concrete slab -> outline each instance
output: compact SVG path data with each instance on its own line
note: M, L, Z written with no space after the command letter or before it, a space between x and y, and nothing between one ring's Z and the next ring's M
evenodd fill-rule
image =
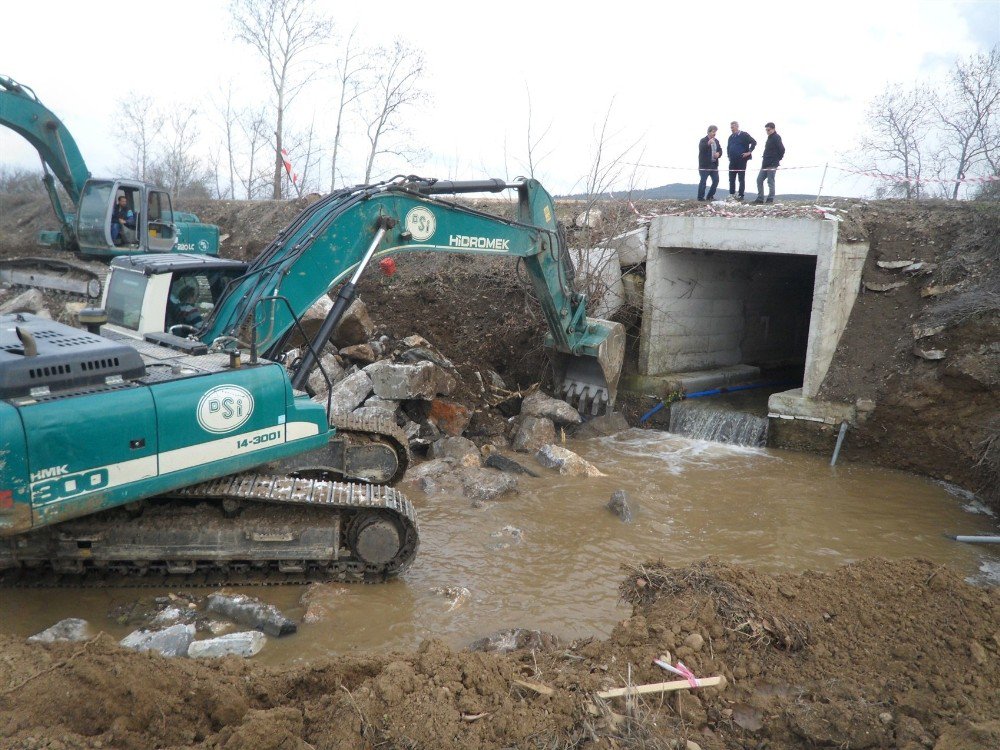
M759 368L743 364L738 364L730 366L698 371L692 371L680 373L672 373L656 376L631 376L623 378L620 388L631 393L656 396L663 398L670 394L680 391L691 393L749 382L759 378L761 373Z
M855 423L857 412L854 404L849 404L816 400L803 395L803 389L799 388L783 392L772 394L768 401L769 418L776 419L797 419L833 425L846 421L850 423Z

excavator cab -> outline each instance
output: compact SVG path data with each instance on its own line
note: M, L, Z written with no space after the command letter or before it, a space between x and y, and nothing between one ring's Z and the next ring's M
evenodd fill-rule
M122 180L91 180L86 182L82 191L77 220L79 245L82 253L89 255L111 256L171 251L176 243L177 232L172 220L172 208L169 194L145 183Z

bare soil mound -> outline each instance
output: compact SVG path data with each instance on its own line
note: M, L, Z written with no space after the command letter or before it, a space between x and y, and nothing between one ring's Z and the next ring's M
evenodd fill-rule
M207 662L125 652L104 635L84 644L32 645L13 637L0 641L0 744L5 748L317 748L671 748L676 740L692 740L704 749L795 748L981 750L1000 746L1000 592L973 588L949 570L927 562L867 560L826 574L774 575L708 561L674 570L655 563L629 570L621 591L634 609L606 641L586 640L544 651L519 651L506 654L453 651L437 641L426 641L416 653L352 656L272 670L232 658ZM651 662L668 652L701 676L726 675L729 687L604 701L594 695L600 689L674 679ZM542 685L541 693L516 681Z

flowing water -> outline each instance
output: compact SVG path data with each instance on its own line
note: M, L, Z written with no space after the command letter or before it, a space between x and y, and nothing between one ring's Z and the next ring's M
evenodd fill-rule
M725 399L687 400L672 404L670 410L669 433L696 439L735 445L759 447L766 444L769 421L765 410L763 416L730 408L718 408L717 404Z
M271 640L257 659L277 664L355 650L410 649L428 637L439 637L458 649L479 637L506 627L540 628L562 637L605 636L630 610L617 602L623 564L660 559L677 566L709 556L775 571L826 569L867 556L920 557L951 565L974 579L1000 582L1000 548L959 544L944 535L997 533L997 521L967 497L920 477L883 469L846 464L831 468L827 457L711 443L650 430L633 429L609 438L567 444L608 474L597 478L571 478L548 472L541 478L519 477L521 493L476 509L463 497L439 495L427 497L406 486L418 510L422 543L415 565L400 579L380 586L328 585L315 590L313 600L327 612L318 622L302 623L297 635ZM120 589L116 590L0 590L0 632L27 636L65 617L81 617L118 638L132 630L107 618L111 608L166 591ZM302 586L244 590L282 608L293 619L303 618ZM621 488L639 509L627 525L604 508L610 495ZM532 467L531 457L515 456Z

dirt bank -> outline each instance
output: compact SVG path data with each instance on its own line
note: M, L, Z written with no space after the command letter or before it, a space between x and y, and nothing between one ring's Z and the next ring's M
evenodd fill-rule
M746 748L872 748L969 750L1000 746L1000 590L974 589L951 572L926 562L868 560L830 573L768 576L749 569L707 562L672 571L654 563L628 571L621 592L634 609L606 641L587 640L506 654L455 651L429 640L415 653L360 655L273 670L235 659L207 662L124 652L105 636L83 644L32 645L13 638L0 638L0 738L4 748L317 748L669 748L675 739L690 739L706 750ZM726 675L729 687L672 695L602 701L594 696L600 689L672 679L651 661L668 652L701 676ZM545 696L515 680L541 684Z

